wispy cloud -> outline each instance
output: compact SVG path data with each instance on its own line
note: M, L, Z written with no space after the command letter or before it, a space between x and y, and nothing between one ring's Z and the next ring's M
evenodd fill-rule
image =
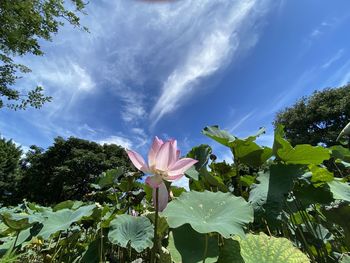
M344 49L339 49L341 50L338 50L336 54L330 58L327 62L322 65L323 70L324 69L327 69L329 67L335 62L339 60L344 54Z
M247 44L244 42L256 41L256 32L250 31L251 38L244 39L244 31L251 27L256 19L262 14L256 10L257 1L235 1L230 4L216 6L216 13L215 17L205 16L201 14L203 20L197 23L204 31L197 31L198 35L188 53L175 69L170 74L163 86L161 94L151 112L150 117L153 126L166 114L173 112L183 102L196 91L205 88L197 84L203 78L209 76L218 70L223 68L232 58L242 44Z
M350 60L348 60L345 62L334 72L333 73L330 78L329 78L325 81L325 85L331 87L339 87L347 84L350 83Z
M23 119L48 140L58 135L67 136L77 136L94 139L104 138L103 141L117 141L127 146L141 147L147 143L148 125L154 125L162 118L193 98L195 94L207 88L201 81L224 70L226 66L255 44L258 38L260 25L259 18L265 15L271 1L267 0L229 0L173 1L161 4L147 4L142 1L116 1L102 0L88 4L87 16L81 22L89 28L90 34L74 30L69 26L64 27L50 44L45 42L41 44L46 53L44 57L23 57L20 62L30 67L34 71L18 85L31 88L38 84L44 86L47 94L53 96L53 102L48 104L39 112L30 110L21 115ZM118 129L125 133L131 131L132 135L121 141ZM142 135L138 127L144 127Z
M236 122L235 121L234 125L229 128L229 130L231 133L235 131L238 128L246 121L254 114L255 110L254 110L250 112L245 115Z

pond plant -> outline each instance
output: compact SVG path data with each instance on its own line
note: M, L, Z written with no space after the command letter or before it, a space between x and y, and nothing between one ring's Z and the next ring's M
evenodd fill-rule
M202 134L229 149L232 154L232 163L218 162L209 145L200 145L193 148L185 156L181 156L176 140L163 141L155 136L148 155L148 163L135 151L127 149L127 154L134 165L140 172L126 172L122 169L112 169L102 173L96 182L90 185L91 195L99 198L87 202L67 200L50 207L26 201L14 206L0 207L0 262L122 262L195 263L200 262L237 263L260 263L350 262L350 184L350 149L341 145L328 147L304 144L293 146L286 140L282 125L276 128L272 147L260 146L255 140L266 131L262 128L254 135L241 139L214 125L203 128ZM183 177L188 179L188 188L175 187L171 183ZM140 180L140 173L145 179Z

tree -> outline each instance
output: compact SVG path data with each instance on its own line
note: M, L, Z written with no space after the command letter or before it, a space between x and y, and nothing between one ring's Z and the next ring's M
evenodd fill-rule
M337 144L336 139L339 134L342 130L350 121L350 84L339 88L327 89L320 91L316 91L309 97L304 97L297 101L292 107L286 108L278 113L275 118L274 125L282 124L285 128L285 133L287 138L293 145L300 144L309 144L316 145L320 143L330 146Z
M13 141L2 138L0 140L0 202L4 204L12 203L13 197L17 190L20 177L20 161L22 153L21 148L17 146Z
M60 27L64 25L64 20L73 26L80 27L80 20L77 14L83 12L85 5L82 0L70 0L73 4L71 9L66 8L67 4L64 0L1 0L0 3L0 98L0 108L4 106L14 109L24 109L28 106L39 108L46 102L50 101L51 97L43 95L43 88L39 86L28 92L23 92L13 87L22 74L30 72L29 68L21 64L17 64L13 60L15 56L22 56L26 54L43 55L39 42L41 40L51 41L53 34L57 33Z
M136 171L123 148L116 145L99 144L85 140L72 137L66 140L61 137L56 137L54 144L45 151L38 147L32 146L25 159L23 169L22 192L19 194L20 198L26 198L31 201L39 202L41 204L54 204L68 199L79 200L83 200L85 195L91 191L90 184L96 182L96 180L101 173L107 170L119 167L123 168L125 172L132 171Z

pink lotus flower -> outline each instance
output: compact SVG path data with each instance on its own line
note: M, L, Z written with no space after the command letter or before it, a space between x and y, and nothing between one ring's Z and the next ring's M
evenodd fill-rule
M148 154L148 166L142 156L136 152L127 149L127 153L130 159L136 168L147 174L154 174L146 178L146 183L153 188L153 202L156 203L156 189L159 188L158 205L158 210L163 211L167 205L169 196L167 188L164 182L164 180L171 182L179 179L183 176L185 171L187 170L198 161L191 158L185 158L179 159L180 156L180 152L177 148L177 140L169 140L164 142L157 137L155 137L151 148Z

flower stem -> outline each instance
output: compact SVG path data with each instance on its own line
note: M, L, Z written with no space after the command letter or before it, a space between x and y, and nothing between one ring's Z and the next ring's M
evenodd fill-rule
M206 258L207 254L208 246L208 234L205 234L205 245L203 257L203 263L205 263Z
M158 244L157 232L158 220L158 206L159 192L159 188L156 188L155 203L155 212L154 229L154 244L151 255L151 262L156 262L156 252Z

